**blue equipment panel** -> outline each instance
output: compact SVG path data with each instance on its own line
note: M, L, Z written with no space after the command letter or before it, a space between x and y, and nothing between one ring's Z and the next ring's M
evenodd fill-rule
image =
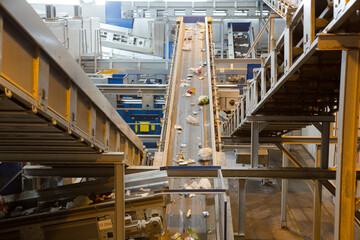
M106 24L109 24L121 27L128 28L133 28L133 24L134 20L133 18L122 18L121 13L121 8L122 2L112 1L106 1L105 6L105 16Z

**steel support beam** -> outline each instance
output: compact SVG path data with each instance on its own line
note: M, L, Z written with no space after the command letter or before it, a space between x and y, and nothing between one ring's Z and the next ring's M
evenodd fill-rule
M288 186L288 180L286 179L282 179L281 196L281 218L280 227L282 228L286 228L287 226L287 204ZM283 152L282 157L282 167L288 167L288 161L289 161L285 154Z
M259 140L259 123L255 122L251 122L251 167L254 168L258 166L258 158Z
M322 193L322 185L320 181L315 179L314 183L315 187L314 190L313 211L314 216L313 223L313 240L321 240L321 221ZM320 167L321 163L322 152L320 153L319 147L320 146L316 145L316 152L315 167L318 168ZM323 149L321 145L321 150Z
M259 143L273 143L294 144L321 144L321 137L313 136L292 136L270 137L261 137L260 135L259 139ZM251 141L250 137L222 137L222 139L225 143L224 147L229 146L231 146L231 144L238 144L251 143ZM337 142L337 137L332 137L331 136L329 140L331 144L336 144ZM230 145L226 145L227 142Z
M125 183L124 179L125 171L125 166L123 163L119 163L114 165L114 185L116 197L115 200L115 237L116 240L125 240L125 187Z
M0 154L1 161L6 162L26 162L49 163L69 163L74 164L79 163L88 164L92 163L101 164L113 164L118 162L122 162L124 158L124 152L111 152L107 153L100 154L82 153L74 153L70 154L64 153L30 153L26 154L22 153L7 153L9 154L4 153Z
M260 116L254 115L252 116L247 116L246 119L251 122L255 121L259 122L263 121L264 122L282 122L280 123L289 122L334 122L336 117L332 116Z
M318 36L319 40L317 46L318 50L336 50L355 49L359 49L360 47L360 34L321 34Z
M246 193L246 180L244 179L239 179L238 182L239 186L238 191L238 223L237 228L238 228L236 236L241 238L245 238L245 207L246 201L245 203Z
M354 239L355 195L356 164L358 128L360 85L360 50L343 50L342 56L339 109L338 130L338 148L337 157L338 161L337 165L336 180L337 184L336 191L335 218L335 228L334 239Z
M70 165L65 165L58 167L42 166L37 165L25 166L23 169L23 175L29 177L48 177L52 176L71 177L75 178L76 177L110 177L114 176L114 171L113 166L109 164L105 166L90 167L86 166L85 167L79 166L75 166L72 164Z
M329 150L330 132L330 122L324 122L322 123L321 142L321 157L319 167L324 168L322 169L327 169L329 165Z
M299 167L303 167L303 166L289 151L285 148L284 147L282 144L278 143L275 144L286 156L287 157L292 161L295 166Z
M232 168L221 168L224 178L254 178L259 179L266 178L275 179L273 178L282 179L310 179L308 180L317 179L322 180L335 179L336 171L332 170L327 170L316 168L300 167L289 167L285 168L260 168L256 169ZM217 177L217 169L211 168L207 168L199 167L192 166L194 167L161 167L160 170L167 170L168 176L173 178L200 177ZM360 178L360 172L358 172L356 177Z

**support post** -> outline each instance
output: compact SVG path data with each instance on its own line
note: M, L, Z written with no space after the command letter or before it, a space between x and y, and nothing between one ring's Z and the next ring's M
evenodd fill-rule
M282 228L286 228L287 226L287 203L288 185L288 180L286 179L282 179L281 198L281 218L280 227ZM288 167L289 163L289 161L285 154L283 152L282 154L282 166L284 167Z
M329 163L329 154L330 128L330 122L324 122L322 123L321 142L321 160L319 166L320 167L324 169L328 169Z
M274 34L274 16L273 18L270 14L269 18L270 17L269 31L268 36L268 53L272 52L273 49L271 48L273 47L272 42L272 38Z
M257 167L258 167L258 157L259 139L259 123L255 122L251 122L251 166L252 168Z
M165 54L164 58L168 60L169 58L170 49L169 48L169 37L170 33L169 28L169 23L170 22L166 21L165 28ZM167 69L169 69L169 64L167 61L166 66L167 64Z
M224 36L225 38L224 33L224 24L223 20L221 20L220 24L220 28L221 44L221 59L223 59L224 55L223 57L224 47Z
M322 199L322 185L320 181L319 180L315 180L314 182L315 186L314 191L313 213L314 214L313 225L313 240L321 240L321 209L322 203L321 205ZM315 167L320 167L321 163L322 152L320 153L319 146L320 145L316 145L316 152ZM322 145L321 147L321 151L323 149Z
M124 191L125 187L124 177L125 173L125 165L122 163L118 163L114 165L114 180L115 196L116 194L115 201L115 234L116 240L124 240L125 238L125 195Z
M237 237L244 238L245 236L245 206L246 184L246 180L244 179L239 179L238 182L239 182L238 197L238 216Z
M335 226L334 239L336 240L343 239L354 240L355 197L356 164L358 128L360 85L360 50L342 50L341 74L340 83L339 115L338 122L339 126L338 131L338 143L336 179L336 192L335 215Z

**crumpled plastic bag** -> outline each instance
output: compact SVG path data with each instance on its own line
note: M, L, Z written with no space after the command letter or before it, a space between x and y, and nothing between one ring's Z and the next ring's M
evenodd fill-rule
M200 188L201 189L211 189L212 187L212 186L208 178L201 178L198 184L198 185Z
M199 157L199 160L206 161L208 161L212 159L212 149L210 148L204 148L200 149L198 153Z
M66 207L66 209L69 209L77 207L84 206L91 204L93 202L86 196L79 195L81 196L77 196L73 201L67 202Z
M185 82L184 82L180 84L181 89L182 88L186 87L190 87L190 84Z
M196 125L195 126L199 125L199 119L194 117L190 115L185 118L185 119L187 122L188 123L192 125Z

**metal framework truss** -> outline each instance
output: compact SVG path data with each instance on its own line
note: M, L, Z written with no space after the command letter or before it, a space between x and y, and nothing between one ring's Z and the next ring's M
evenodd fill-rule
M103 95L89 79L81 68L46 26L29 4L24 1L5 1L0 1L0 40L1 44L0 55L1 62L0 91L1 96L0 101L0 152L3 156L1 161L6 161L13 154L24 154L25 156L41 154L93 154L108 152L125 152L125 162L135 165L139 164L143 148L141 141L119 115ZM50 155L47 161L51 161Z

